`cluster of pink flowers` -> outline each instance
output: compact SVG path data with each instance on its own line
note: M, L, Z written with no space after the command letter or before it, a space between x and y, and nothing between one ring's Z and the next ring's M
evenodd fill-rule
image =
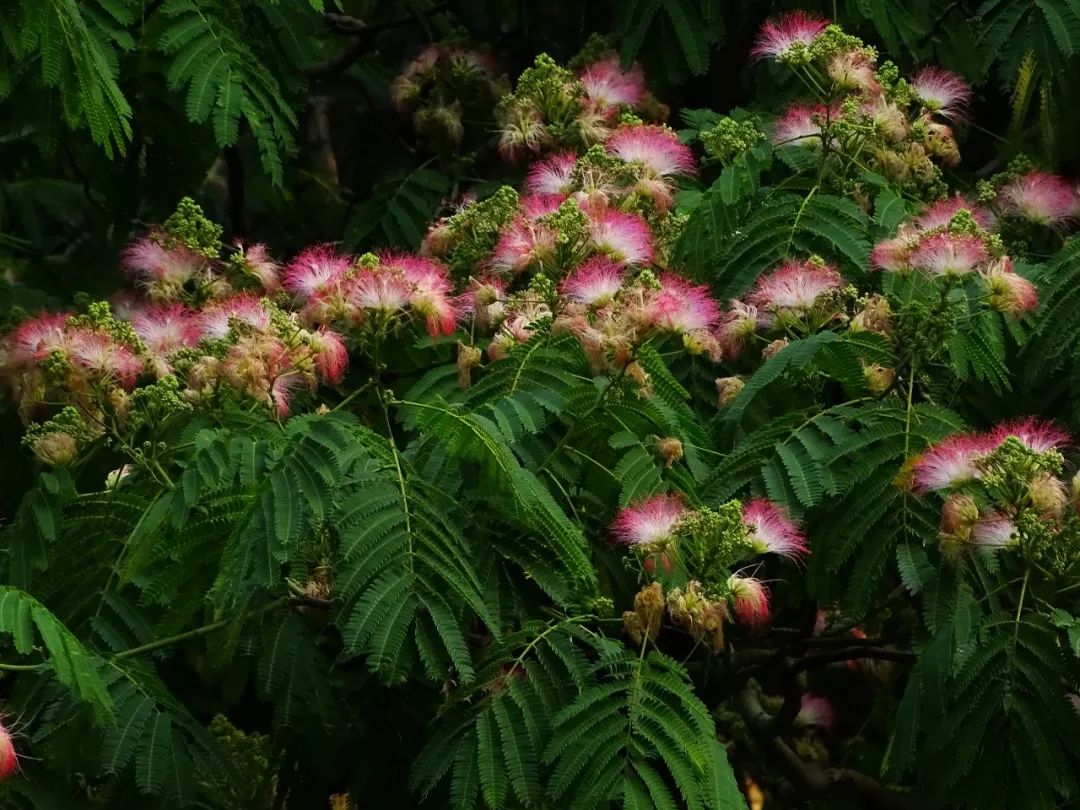
M586 65L575 73L558 66L545 54L538 57L534 66L521 75L515 92L502 98L496 116L500 129L499 150L506 160L514 162L524 157L566 147L581 148L606 141L617 128L620 113L627 111L654 120L664 120L668 112L647 90L643 71L636 65L624 69L617 54L611 54Z
M931 447L912 461L904 479L916 493L938 492L947 495L942 510L940 535L943 549L950 554L957 554L964 549L1013 547L1019 540L1017 518L1024 510L1033 510L1041 520L1057 526L1070 499L1066 485L1056 474L1061 468L1060 450L1070 444L1069 436L1053 424L1033 418L1025 418L1001 424L984 433L954 435ZM1020 449L1021 456L1009 455L1009 447Z
M656 559L662 562L664 574L679 566L680 532L695 513L676 494L650 496L619 510L611 526L613 542L631 549L643 559L647 571L654 572ZM742 528L737 537L726 539L737 559L745 559L761 554L772 554L799 562L809 553L805 535L781 507L763 498L754 498L741 506ZM757 578L736 570L723 581L695 585L688 591L673 592L682 612L687 610L686 597L692 590L702 609L709 608L715 613L719 604L728 606L743 625L753 628L767 622L770 615L770 597L767 585Z
M1080 190L1061 176L1041 171L1031 171L1008 180L997 189L995 203L1003 216L1024 220L1043 226L1059 227L1074 223L1080 216Z
M972 92L962 78L939 68L926 67L904 84L879 72L876 51L819 17L798 11L764 23L752 53L757 58L769 58L807 72L816 91L828 87L829 103L797 101L778 117L771 136L777 145L824 148L849 154L863 153L874 167L896 182L929 186L939 178L938 164L954 165L960 156L950 122L963 121Z
M1015 272L1010 258L1003 253L999 241L992 232L998 220L991 212L958 196L932 203L922 214L901 224L896 236L878 243L872 251L871 262L874 267L890 272L906 273L918 272L930 277L956 278L969 275L978 279L985 289L989 306L998 311L1019 316L1037 309L1038 297L1034 284Z

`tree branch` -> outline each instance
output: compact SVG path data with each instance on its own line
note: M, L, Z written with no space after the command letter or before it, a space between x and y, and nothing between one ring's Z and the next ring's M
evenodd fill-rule
M869 776L851 769L837 768L824 769L817 764L804 761L773 729L776 725L776 718L763 709L754 693L748 689L743 689L735 696L735 706L760 746L771 755L785 775L803 792L805 798L825 796L834 793L842 794L861 802L864 806L876 810L934 810L944 806L939 803L925 801L891 789Z

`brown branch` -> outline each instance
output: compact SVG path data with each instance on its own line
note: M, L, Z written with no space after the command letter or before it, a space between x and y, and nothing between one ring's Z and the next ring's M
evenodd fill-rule
M875 810L929 810L942 807L940 803L925 801L887 787L868 775L846 768L823 768L816 763L805 761L779 736L773 730L776 725L776 718L763 709L754 693L748 689L743 689L735 696L735 706L761 748L771 755L785 775L803 792L804 798L821 797L835 793L848 796Z

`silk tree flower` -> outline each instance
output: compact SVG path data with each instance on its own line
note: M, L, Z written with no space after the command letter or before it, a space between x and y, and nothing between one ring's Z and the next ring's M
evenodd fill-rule
M588 225L590 236L595 247L616 261L628 265L638 266L651 263L653 259L652 234L645 220L640 215L613 210L605 210L590 215Z
M199 325L204 337L215 339L224 339L228 336L230 320L235 320L258 331L267 330L270 325L270 317L268 312L261 304L260 298L250 293L245 293L212 302L203 309L199 318Z
M792 521L781 507L763 498L755 498L743 505L743 522L748 530L748 541L756 553L773 553L794 560L799 560L809 553L805 537L796 524Z
M400 273L412 288L407 301L414 312L424 318L427 330L432 337L451 334L455 330L458 315L453 295L453 287L446 267L433 259L409 255L385 254L380 257L380 268L383 272Z
M536 265L552 261L555 255L557 236L553 229L547 225L525 216L519 216L502 229L499 239L487 263L488 269L498 273L517 275Z
M947 438L926 450L912 465L912 480L916 491L923 492L948 489L978 478L982 475L977 462L1001 443L987 436L959 434Z
M729 597L736 615L741 622L751 628L756 628L768 622L770 615L770 596L769 591L765 583L754 577L732 574L727 581Z
M1043 453L1053 450L1058 450L1070 443L1070 436L1051 422L1032 417L1027 417L1006 422L995 427L990 433L989 440L992 444L991 449L1000 445L1009 437L1015 438L1032 451L1036 453Z
M723 314L717 333L725 357L729 359L737 358L745 346L747 339L754 334L761 322L757 307L737 300L731 300L729 310Z
M695 173L695 160L691 149L679 141L677 134L667 127L656 125L625 125L617 129L605 143L605 151L628 163L639 163L653 176L662 178Z
M1017 531L1015 524L1008 516L995 512L990 512L980 517L972 529L971 540L976 546L989 549L1004 548L1011 545L1016 541Z
M612 535L618 543L650 551L661 549L674 539L680 521L685 511L685 506L677 495L668 494L648 497L620 510L611 526Z
M167 249L160 244L154 234L149 234L129 244L121 256L121 264L127 275L156 298L168 299L176 296L183 285L201 272L207 266L206 258L181 245Z
M363 322L369 314L376 313L386 316L391 316L403 311L408 304L413 287L399 270L391 270L381 265L375 267L365 267L348 278L345 285L345 295L352 319L358 322Z
M488 355L491 360L499 360L506 356L511 349L533 337L536 325L542 321L551 318L552 314L547 305L541 302L529 301L508 311L499 329L488 346Z
M966 116L967 109L972 93L970 85L957 74L937 67L926 67L919 71L911 81L911 86L916 96L926 109L940 114L953 120L963 120Z
M624 267L609 257L597 254L572 272L560 285L560 292L571 301L588 306L604 306L611 303L623 286L624 278Z
M861 105L860 112L870 118L873 128L879 136L887 141L898 144L907 138L911 128L907 113L884 95L879 93L871 95Z
M237 258L244 271L257 279L266 293L272 293L281 288L281 265L271 258L267 246L261 243L255 244L245 247L238 241L237 246L238 253Z
M979 271L986 288L990 307L999 312L1012 315L1019 315L1035 311L1038 307L1038 294L1032 282L1014 272L1011 261L1006 257L1002 257Z
M457 307L460 317L465 318L472 317L479 328L485 329L500 322L505 315L506 284L503 280L493 276L482 276L484 277L470 279L468 287L457 299Z
M908 261L912 267L927 271L936 276L955 276L969 273L988 260L989 256L985 240L979 236L941 232L932 234L922 239L912 252Z
M920 243L920 235L907 222L900 226L898 233L895 237L878 242L871 251L870 262L875 268L891 272L906 272L912 270L911 259L912 254Z
M803 728L816 727L830 733L834 730L836 721L834 708L829 700L824 697L807 692L802 695L800 710L794 721L795 725Z
M828 109L821 105L796 102L788 107L773 125L771 141L774 145L784 146L822 147L822 127L828 116Z
M636 107L641 103L646 93L645 78L642 69L636 65L624 70L618 57L613 55L586 66L580 73L578 77L584 88L588 101L601 110L606 111L622 106Z
M808 48L829 24L824 18L801 11L795 11L767 21L762 26L749 56L756 60L766 58L782 58L788 55L798 46Z
M84 371L103 379L113 380L125 389L133 388L143 368L143 363L133 350L117 341L109 334L85 327L79 327L69 331L66 336L66 349L71 363Z
M527 154L539 152L550 140L551 136L539 111L531 106L515 105L506 110L502 117L498 149L502 158L509 163L515 163Z
M649 295L644 306L644 314L651 323L661 329L674 331L686 334L708 329L714 325L719 317L719 307L710 295L708 287L704 285L695 285L674 273L666 272L659 277L659 288Z
M317 373L323 381L335 385L341 382L348 364L348 354L345 340L343 336L323 325L316 331L310 334L308 341Z
M954 217L962 210L968 211L973 219L979 227L986 231L992 230L995 225L995 218L990 211L957 195L929 204L914 220L915 225L922 231L928 231L948 227Z
M301 302L307 301L311 297L323 293L340 283L352 266L352 261L348 257L337 254L331 245L316 245L305 250L296 256L287 266L284 273L283 286Z
M798 261L793 260L784 263L771 273L760 277L747 297L748 303L766 311L784 311L802 313L809 311L824 297L841 289L843 285L842 277L834 268L809 261Z
M530 194L520 198L519 204L526 218L530 220L534 220L557 211L566 199L565 195L551 194Z
M12 733L7 727L0 723L0 781L6 780L19 770L18 757L14 744Z
M1004 213L1047 226L1061 225L1075 219L1077 215L1078 196L1076 190L1060 176L1040 171L1033 171L1008 183L999 190L997 199Z
M855 90L870 93L878 93L882 90L875 76L876 66L875 60L872 54L863 49L855 49L836 54L829 59L826 67L826 71L830 79L841 89L847 91Z
M572 173L577 160L577 155L569 150L555 154L533 164L530 168L525 180L525 189L529 194L548 195L559 195L562 199L570 192L572 181Z
M54 313L42 312L25 320L9 333L4 341L8 356L7 363L14 367L25 367L33 365L45 359L54 351L64 347L66 323L71 314L64 312Z
M309 380L300 372L288 347L278 337L265 333L256 333L241 337L228 351L222 367L226 381L240 392L272 407L281 419L289 415L293 391L306 383L310 386L313 380Z
M155 369L160 377L170 372L169 358L179 350L195 346L202 339L202 329L198 315L182 304L149 306L132 314L130 321L133 329L144 343L155 361Z

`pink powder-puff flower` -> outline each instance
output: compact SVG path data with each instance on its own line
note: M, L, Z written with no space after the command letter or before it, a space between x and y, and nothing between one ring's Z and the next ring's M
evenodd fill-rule
M843 282L839 273L832 267L807 261L788 261L772 272L759 278L747 299L750 304L767 311L787 311L804 312L809 310L824 296L841 289Z
M589 306L601 306L609 304L622 288L624 277L624 267L609 257L597 254L572 272L562 283L560 287L562 294L572 301Z
M644 219L638 215L614 210L607 210L590 215L589 230L593 243L597 249L619 262L629 265L638 266L648 264L653 260L652 236L650 230Z
M822 126L826 121L829 112L824 106L804 103L794 103L776 120L772 128L772 144L779 146L821 147L822 143Z
M987 231L992 230L995 225L995 219L992 213L980 206L972 203L958 195L937 201L929 205L914 220L915 224L920 230L927 231L947 227L955 216L962 210L967 210L980 228Z
M316 245L305 250L296 256L286 267L283 280L284 288L302 302L313 296L324 292L338 284L350 270L352 263L349 258L336 253L331 245Z
M160 358L165 358L182 349L195 346L203 336L198 316L182 304L152 306L142 309L132 314L131 323L134 330L146 345L150 353Z
M717 331L724 355L727 359L735 359L742 352L747 340L757 329L760 323L760 317L756 306L732 299L730 303L730 310L724 313Z
M250 245L245 248L241 243L237 243L237 248L245 271L258 280L265 293L272 293L281 288L281 265L272 259L266 245L261 243Z
M727 581L728 593L736 615L741 622L751 628L756 628L766 623L770 616L770 596L769 591L765 583L754 577L732 574Z
M997 447L1009 437L1017 438L1021 443L1034 452L1039 453L1060 449L1070 443L1070 436L1052 423L1032 416L1013 420L996 426L990 433L991 447Z
M719 319L719 308L705 285L695 285L672 272L662 273L659 279L660 286L649 298L645 306L645 312L650 321L657 327L686 334L698 330L709 329Z
M18 756L14 744L12 733L7 727L0 723L0 781L6 780L19 770Z
M692 150L680 142L675 132L666 127L655 125L627 125L618 128L605 143L605 151L628 163L640 163L652 176L659 177L692 174L696 168Z
M456 300L458 312L462 318L473 317L479 328L486 328L501 321L505 313L506 284L503 280L492 276L487 276L477 279L471 279L467 288Z
M915 489L920 492L948 489L978 478L982 475L977 462L999 444L985 436L965 435L952 436L926 450L915 462L912 468L912 479Z
M534 220L557 211L567 197L556 194L530 194L521 197L519 203L525 217L530 220Z
M566 196L571 191L572 172L577 161L577 155L569 151L563 151L552 155L532 165L525 179L525 189L530 194Z
M781 507L764 498L755 498L743 505L743 522L748 530L748 540L756 553L773 553L794 560L802 559L809 551L805 537L798 527L787 515Z
M455 330L458 314L447 269L440 263L431 259L417 256L387 254L381 258L381 263L387 270L400 272L413 288L409 298L409 304L414 312L425 319L427 330L432 337L451 334Z
M413 290L412 286L400 271L391 271L381 265L375 268L364 268L347 279L345 293L348 304L357 320L362 320L369 311L389 315L403 311L408 304Z
M65 342L65 324L71 313L54 313L42 312L25 320L7 335L6 339L11 365L19 367L29 366L44 360L55 350L64 348Z
M781 58L787 55L798 46L808 48L828 25L828 21L821 17L801 11L795 11L767 21L762 26L750 54L753 59L772 58Z
M103 378L115 380L122 388L132 388L143 369L143 362L130 348L119 343L106 333L80 327L70 331L67 336L67 347L69 356L73 364L88 372Z
M991 549L1006 547L1014 543L1017 535L1016 526L1010 518L995 512L983 516L974 524L971 537L973 542L980 547Z
M800 710L796 717L794 722L796 726L804 728L815 727L831 733L835 726L835 714L833 706L827 698L807 692L802 695Z
M973 271L990 257L985 240L979 236L940 232L923 238L912 252L909 261L913 267L927 271L936 276L962 275Z
M152 235L147 235L131 243L124 251L121 258L121 263L128 276L146 285L158 282L179 286L195 276L206 264L205 258L180 245L166 250Z
M998 201L1003 211L1007 214L1047 226L1060 225L1076 218L1078 200L1076 190L1060 176L1040 171L1033 171L1006 184L998 191Z
M940 114L954 120L962 120L965 116L972 92L968 83L955 73L936 67L926 67L919 71L911 82L911 86L920 102L929 110Z
M1006 314L1017 315L1035 311L1038 307L1038 294L1032 282L1014 272L1011 261L1007 256L992 262L979 272L986 287L990 308Z
M911 257L914 250L919 244L919 235L913 231L909 225L902 225L898 236L878 242L871 251L870 260L872 266L878 269L893 272L905 272L911 270Z
M605 110L623 105L634 107L640 104L646 92L644 72L637 64L625 71L617 56L610 56L587 66L579 73L579 79L584 87L587 98L598 108Z
M870 93L878 93L881 89L875 74L876 65L874 59L864 50L857 49L836 54L830 58L826 67L826 71L829 77L843 90L858 90Z
M665 544L674 539L680 520L686 509L678 495L653 495L621 509L618 513L611 527L612 534L617 543L639 547L652 547Z
M311 350L316 369L322 380L334 385L340 383L348 364L348 355L345 340L341 334L322 325L317 332L312 333L308 343Z
M268 311L262 307L259 297L249 292L210 303L202 311L199 324L204 337L215 339L225 339L228 335L231 319L259 331L267 329L271 323Z
M487 263L489 269L498 273L511 274L519 274L531 267L551 260L554 256L556 245L556 234L549 226L525 217L519 217L503 228L498 241Z

